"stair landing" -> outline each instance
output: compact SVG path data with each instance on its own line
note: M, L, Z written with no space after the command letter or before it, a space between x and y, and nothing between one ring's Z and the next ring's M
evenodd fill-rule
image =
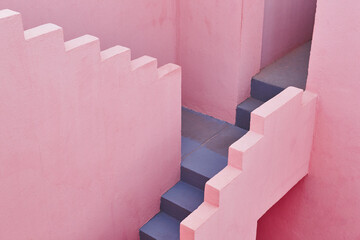
M306 83L308 74L308 70L311 47L311 42L308 42L303 45L297 48L286 55L272 64L268 66L263 69L256 75L252 78L251 89L251 96L256 99L266 102L275 96L287 87L292 86L302 89L306 89Z
M297 48L286 55L272 64L262 69L258 74L254 76L254 79L273 85L283 88L287 88L288 86L292 86L303 89L305 90L308 71L310 54L311 46L311 42L308 42L303 45Z

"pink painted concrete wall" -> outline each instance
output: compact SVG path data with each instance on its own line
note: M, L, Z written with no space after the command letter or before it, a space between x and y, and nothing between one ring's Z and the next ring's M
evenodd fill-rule
M205 189L205 202L181 223L180 234L181 240L206 240L233 239L256 240L257 220L275 203L282 197L300 180L308 173L309 164L315 120L316 96L308 92L303 93L300 89L290 87L277 96L266 103L252 113L251 126L251 131L231 146L229 150L229 163L227 167L207 182Z
M143 57L130 61L130 49L117 46L100 52L100 41L95 37L87 35L64 43L62 29L56 25L48 24L28 30L24 33L20 14L4 9L0 14L0 191L0 239L18 240L27 239L47 240L138 239L138 229L158 211L160 195L178 181L180 165L180 116L181 112L180 69L175 65L166 65L158 69L156 59Z
M97 36L101 39L101 48L105 49L118 44L131 48L134 57L139 57L143 55L148 55L157 57L161 65L170 62L175 62L176 52L176 4L174 0L80 0L74 1L52 0L0 0L0 9L11 9L22 13L24 21L25 30L49 22L64 27L64 32L65 40L69 40L85 34L91 34Z
M309 176L303 181L273 208L264 217L259 223L259 240L287 239L302 240L315 239L320 240L345 239L350 240L360 239L360 231L359 227L360 217L360 124L360 97L359 93L360 85L359 77L360 73L360 23L359 19L360 1L352 0L344 2L333 0L318 0L318 4L308 79L308 89L318 94L319 100L315 135Z
M265 0L264 26L263 33L262 54L261 67L265 67L283 56L293 49L310 40L312 37L315 15L316 5L316 0Z
M263 8L264 0L252 0L230 1L221 2L216 0L203 0L199 1L185 0L178 0L179 27L178 32L178 63L183 67L183 80L182 89L183 105L192 109L233 123L235 119L235 111L237 104L246 99L250 92L250 80L260 69L263 14Z
M65 41L86 34L91 34L101 38L101 48L105 49L117 44L129 47L133 50L133 57L139 57L144 54L157 57L161 65L171 61L182 65L184 74L183 86L183 105L192 109L233 123L235 119L235 113L236 105L249 97L251 77L259 71L261 60L263 66L275 60L292 49L311 38L315 5L316 0L248 0L221 2L214 0L203 0L199 1L183 0L106 0L100 1L94 0L61 1L57 0L1 0L0 9L7 8L17 10L23 14L25 29L50 22L64 27ZM263 32L264 14L265 3L265 23Z

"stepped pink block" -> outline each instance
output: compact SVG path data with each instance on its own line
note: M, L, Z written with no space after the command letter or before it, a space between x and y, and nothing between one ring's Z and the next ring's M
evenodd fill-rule
M277 204L275 208L268 212L259 224L259 240L295 239L300 240L314 239L319 240L336 240L340 239L353 240L360 239L360 131L360 96L359 92L360 86L360 22L359 18L360 8L360 0L338 1L318 0L316 17L310 62L307 90L314 92L319 96L317 111L316 124L309 176L295 189Z
M176 16L176 6L175 1L163 0L109 0L101 1L101 5L98 0L79 0L73 1L51 0L0 0L0 9L9 8L21 13L23 17L25 29L32 28L47 22L53 22L67 30L64 32L66 41L85 34L90 34L99 37L102 49L106 49L118 44L124 45L132 49L133 58L137 58L143 55L156 56L160 65L170 62L176 62L176 25L177 21Z
M64 43L62 28L52 24L46 24L24 32L20 14L9 10L1 10L0 15L0 201L0 239L74 240L109 239L137 239L139 228L158 212L160 196L178 181L180 166L181 72L178 66L171 64L158 68L156 59L144 57L131 61L130 50L119 46L100 52L100 40L88 34Z
M181 240L206 240L233 239L256 240L257 220L272 206L281 198L300 180L308 173L315 118L316 96L296 88L290 87L274 98L267 102L252 113L251 129L248 133L229 148L229 162L227 167L207 182L205 190L205 202L182 222L180 233Z

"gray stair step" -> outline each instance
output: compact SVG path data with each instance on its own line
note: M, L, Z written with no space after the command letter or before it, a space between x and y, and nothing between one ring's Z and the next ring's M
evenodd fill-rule
M201 145L200 143L189 138L181 136L181 156L182 158L199 148Z
M205 145L205 147L212 151L213 151L225 157L228 157L228 150L231 145L238 140L248 132L248 131L239 127L228 124L228 127L227 127L220 132L214 137L208 141Z
M161 210L162 211L175 218L180 221L184 219L191 213L200 206L204 199L204 192L201 190L182 181L179 182L161 197Z
M206 182L224 168L226 167L227 163L227 158L213 151L212 151L205 147L202 147L191 154L182 161L181 168L181 179L186 182L202 190L203 190Z
M251 112L255 110L257 108L261 106L264 102L254 98L250 97L243 102L237 106L236 115L236 126L237 126L244 129L249 130L250 126L250 124Z
M183 108L182 111L182 136L197 142L201 144L213 136L227 125L225 122L200 113L195 112L189 109Z
M286 88L276 86L256 79L254 77L251 82L251 97L259 100L265 102L271 99L277 95L285 89Z
M179 234L180 225L180 221L170 216L163 212L161 212L155 216L147 223L140 229L140 240L178 240L180 239Z

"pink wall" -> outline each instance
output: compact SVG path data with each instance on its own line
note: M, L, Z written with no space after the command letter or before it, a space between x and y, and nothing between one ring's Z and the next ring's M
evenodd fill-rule
M359 96L360 83L359 79L360 73L359 63L360 55L360 23L359 19L360 5L359 0L352 0L344 2L333 0L318 0L318 4L308 80L308 89L319 95L319 101L315 136L309 176L283 199L259 222L259 239L269 240L282 239L304 240L313 239L321 240L344 239L360 239L360 230L359 226L360 218L360 125Z
M316 96L308 92L303 93L300 89L290 87L257 109L252 113L251 126L251 131L231 146L229 150L229 163L227 167L207 182L205 189L205 202L181 223L180 234L181 240L208 240L233 239L256 240L257 220L275 203L282 197L301 179L308 173L309 164L315 120ZM277 238L281 239L293 239L291 238Z
M160 65L169 62L174 62L176 54L176 16L175 1L171 0L80 0L73 1L54 0L0 0L0 9L11 9L22 13L24 21L24 27L26 29L50 22L64 27L64 31L65 39L68 40L86 34L91 34L101 38L101 48L105 49L118 44L131 48L133 51L133 57L139 57L143 55L148 55L158 57Z
M158 211L160 196L179 179L180 151L180 116L181 112L180 85L180 69L174 65L166 65L158 69L156 59L144 57L130 61L130 49L117 46L100 53L100 41L95 37L88 35L64 43L62 28L49 24L25 31L25 39L20 14L4 9L0 14L0 197L0 239L74 240L111 239L138 239L138 229Z
M197 111L231 122L235 122L235 111L237 104L249 97L251 77L257 73L260 68L263 15L263 8L264 0L253 0L231 1L203 0L199 1L185 0L178 0L179 27L178 32L178 63L183 67L183 80L182 89L183 105Z
M277 0L246 0L221 2L214 0L201 1L177 0L178 32L177 50L178 54L178 63L183 67L183 78L182 89L183 105L194 110L219 118L232 123L235 121L235 112L236 106L250 95L250 82L252 77L259 72L260 68L274 61L294 48L311 39L316 5L316 0L297 0L293 1Z
M96 0L61 1L57 0L34 0L30 1L22 0L1 0L0 9L5 8L15 9L23 14L25 29L49 22L63 26L66 41L84 34L91 34L101 38L101 48L105 49L114 45L119 44L131 48L135 58L145 54L157 57L161 65L170 62L176 62L183 67L183 105L190 108L227 121L233 123L235 119L235 113L236 105L249 97L251 77L260 70L260 61L264 66L275 60L297 46L311 38L315 5L316 0L248 0L221 2L215 0L202 0L198 1L180 0L104 0L100 2ZM264 18L264 1L265 3L265 22Z
M310 40L311 40L313 30L316 6L316 0L265 0L265 9L264 22L263 37L262 52L261 67L265 67L286 54L293 49Z

